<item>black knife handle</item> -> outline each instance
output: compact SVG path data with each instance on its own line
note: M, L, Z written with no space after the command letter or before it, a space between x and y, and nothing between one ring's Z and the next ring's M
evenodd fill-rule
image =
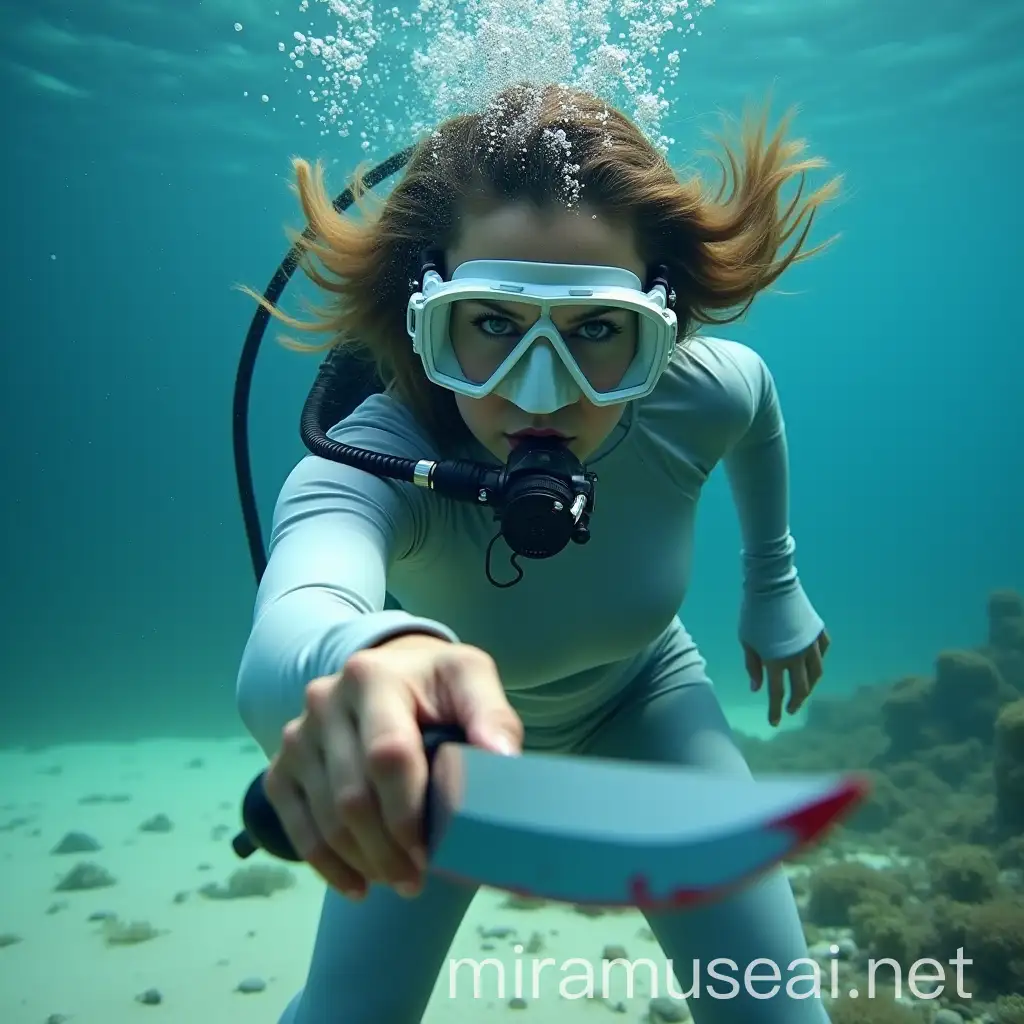
M294 862L302 861L285 833L277 814L266 795L263 783L266 772L260 772L249 785L242 802L243 829L232 840L232 847L239 858L245 859L260 849L279 859ZM423 743L428 765L428 790L425 803L427 810L431 805L430 793L431 779L430 774L435 754L443 743L466 743L467 739L463 729L456 725L425 726L422 730ZM429 822L425 821L425 833L429 836Z

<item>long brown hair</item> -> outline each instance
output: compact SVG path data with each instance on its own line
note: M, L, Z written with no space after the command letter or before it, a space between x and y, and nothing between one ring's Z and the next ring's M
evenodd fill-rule
M294 159L295 187L315 241L302 241L298 231L289 235L304 246L303 271L332 298L310 321L300 321L267 304L255 291L242 288L293 329L328 334L324 345L308 345L284 339L286 346L310 352L345 345L374 360L381 378L441 444L464 430L451 393L428 382L406 331L406 305L422 271L418 261L425 246L449 247L456 239L458 216L469 202L527 200L542 206L566 199L567 189L587 204L633 225L645 261L667 265L682 341L702 325L729 323L743 316L757 295L794 263L810 257L824 246L804 249L817 210L838 193L838 177L804 196L806 172L826 166L823 160L804 156L804 142L786 139L791 114L769 135L766 116L744 118L737 144L721 139L722 153L714 157L723 178L715 190L698 173L679 176L628 117L596 96L569 87L517 85L503 91L483 112L452 117L417 144L400 181L385 199L374 196L363 185L364 167L356 170L352 183L360 218L338 214L332 207L322 165ZM791 181L798 183L795 196L784 204L780 192Z

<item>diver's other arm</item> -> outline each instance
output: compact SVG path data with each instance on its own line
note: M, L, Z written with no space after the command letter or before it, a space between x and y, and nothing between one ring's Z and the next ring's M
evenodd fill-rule
M736 344L730 348L747 397L749 416L745 427L723 459L739 518L743 548L744 597L740 620L740 639L766 661L790 658L810 647L821 634L825 625L802 590L795 564L795 544L789 525L789 457L784 422L774 380L763 360L750 349Z

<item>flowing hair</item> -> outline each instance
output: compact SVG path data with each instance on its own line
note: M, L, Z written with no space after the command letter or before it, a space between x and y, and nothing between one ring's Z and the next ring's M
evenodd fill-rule
M321 164L294 159L295 188L315 241L304 241L298 231L289 232L292 241L303 246L302 270L329 298L310 321L301 321L272 306L250 288L242 288L291 329L328 335L323 345L310 345L283 338L286 347L315 352L342 345L373 361L384 384L411 409L420 424L441 443L465 432L451 392L428 381L406 331L406 305L421 275L420 257L425 246L448 247L457 240L459 215L467 209L520 199L543 207L575 199L633 227L642 256L649 265L664 264L674 293L680 343L704 325L731 323L744 315L759 292L772 285L791 264L807 259L829 243L805 247L817 211L838 194L838 177L805 195L806 173L827 166L822 159L805 156L805 142L787 138L792 113L770 134L766 115L744 117L737 142L720 139L721 153L714 156L722 181L714 188L697 172L679 176L628 117L596 96L563 86L520 85L505 89L481 112L452 117L418 143L402 177L386 198L375 197L363 184L363 167L351 179L359 218L334 211ZM781 190L795 181L795 196L783 203Z

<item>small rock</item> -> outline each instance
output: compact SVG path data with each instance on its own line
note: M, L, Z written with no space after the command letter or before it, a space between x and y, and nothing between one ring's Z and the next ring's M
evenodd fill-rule
M67 901L61 900L62 901L57 901L49 905L46 911L46 914L51 916L60 912L67 908Z
M266 987L266 983L262 978L253 976L246 978L239 982L236 988L237 992L245 994L252 994L264 991Z
M28 817L16 817L0 825L0 832L10 832L32 822L32 818ZM38 831L32 834L38 835Z
M117 880L101 866L88 862L82 862L69 871L55 886L55 891L81 891L114 886Z
M110 946L124 946L137 945L154 939L163 934L147 921L121 921L114 916L103 921L102 928L106 944Z
M496 945L491 942L482 942L480 946L481 951L492 951L496 949Z
M115 912L103 910L99 910L90 914L87 919L90 922L100 922L118 918Z
M55 1013L49 1015L46 1019L46 1024L67 1024L65 1023L71 1019L68 1016L60 1013Z
M198 757L192 759L187 763L186 768L192 770L202 769L205 765L204 759Z
M502 909L523 910L531 910L540 909L548 905L548 901L542 898L535 897L519 894L509 894L503 901L501 905Z
M999 884L1007 888L1018 889L1024 889L1024 873L1019 869L1004 869L999 873L998 878Z
M16 944L22 941L21 937L13 933L0 933L0 948L5 948Z
M624 946L614 944L604 946L602 953L602 960L606 961L625 960L629 959L628 954Z
M174 894L173 903L177 904L181 904L187 901L189 895L187 891L180 891Z
M478 928L478 933L482 939L505 939L514 935L517 929L510 927L501 926L486 928L482 926Z
M144 821L140 826L140 831L156 833L167 833L173 830L173 824L167 815L160 813Z
M136 1001L145 1005L158 1005L162 1003L163 998L161 992L155 988L150 988L135 997Z
M286 868L273 865L256 865L237 870L230 876L226 886L216 883L210 883L203 886L199 890L202 895L210 899L229 899L259 897L269 898L275 892L289 889L295 885L295 875Z
M514 997L509 1000L508 1005L510 1009L523 1010L527 1008L526 1000L521 997Z
M674 1024L687 1021L690 1016L684 1002L677 1001L667 997L655 997L650 1000L649 1007L649 1019L652 1024Z
M95 852L101 849L100 843L94 837L82 832L71 831L67 833L53 848L50 852L54 855Z

